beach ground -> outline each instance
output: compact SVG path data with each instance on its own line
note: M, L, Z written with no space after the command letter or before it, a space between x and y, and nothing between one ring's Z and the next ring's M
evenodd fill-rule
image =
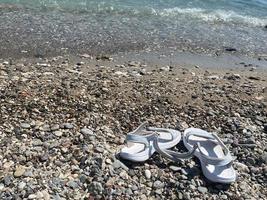
M0 142L0 199L7 199L164 199L267 199L267 154L266 149L267 135L267 65L264 57L238 63L229 59L222 61L211 57L209 62L205 62L206 58L198 61L198 56L189 57L190 63L176 59L150 59L145 56L136 55L118 56L92 56L85 54L76 56L67 55L47 58L0 59ZM238 174L238 180L230 185L212 183L204 177L198 160L194 158L176 163L166 160L156 153L145 163L134 163L120 159L116 155L125 144L126 134L147 120L153 126L174 128L182 131L189 127L195 127L217 132L229 148L235 160L233 165ZM182 142L174 150L185 151Z

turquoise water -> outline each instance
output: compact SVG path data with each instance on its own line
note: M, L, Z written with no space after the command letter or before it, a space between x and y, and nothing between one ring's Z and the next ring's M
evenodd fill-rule
M71 49L90 49L97 52L106 50L111 51L122 51L134 49L153 49L170 47L174 47L178 49L188 48L195 49L210 49L215 51L230 46L236 48L241 52L246 53L267 53L267 27L267 0L106 0L102 1L92 0L0 0L0 30L2 34L0 37L0 42L7 44L11 37L21 44L21 48L31 49L36 50L40 46L46 49L52 46L54 48L59 47Z

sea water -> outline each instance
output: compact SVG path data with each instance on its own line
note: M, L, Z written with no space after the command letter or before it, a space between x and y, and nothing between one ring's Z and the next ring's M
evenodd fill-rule
M248 54L262 54L267 53L267 0L0 0L0 50L4 52L10 49L21 51L40 51L53 52L68 49L72 51L112 52L138 50L160 49L164 48L187 49L198 51L216 51L228 47L235 48L238 52Z

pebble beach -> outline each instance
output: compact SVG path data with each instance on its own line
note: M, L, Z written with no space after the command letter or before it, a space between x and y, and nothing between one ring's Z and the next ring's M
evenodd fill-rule
M190 66L177 63L169 65L162 64L154 65L138 60L125 60L108 56L93 56L84 54L75 56L63 56L35 58L0 59L0 199L36 199L41 200L92 199L197 199L267 199L267 193L267 73L266 68L259 68L243 62L241 67L218 69L195 65ZM233 165L238 174L238 180L230 185L212 183L203 176L199 162L196 158L174 163L155 153L146 163L135 163L121 159L117 154L125 144L126 134L145 121L154 126L172 128L182 132L190 126L216 132L228 147L235 159ZM180 152L187 151L181 142L173 149Z

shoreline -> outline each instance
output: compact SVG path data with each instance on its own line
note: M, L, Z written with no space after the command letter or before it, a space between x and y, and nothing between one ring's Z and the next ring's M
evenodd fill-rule
M198 55L187 53L169 55L165 53L156 52L152 53L118 54L111 56L93 57L89 55L67 55L50 58L25 58L8 60L0 59L0 97L1 101L0 136L1 143L0 154L0 198L65 199L134 199L195 199L199 198L232 199L265 199L267 195L266 175L267 171L266 137L267 127L267 79L266 60L233 57ZM118 159L116 155L125 144L125 135L144 121L148 121L153 126L173 128L182 131L189 127L196 127L211 131L216 131L226 144L235 158L234 167L238 174L238 180L230 185L212 183L203 176L199 162L196 158L176 163L171 162L155 154L145 163L138 164ZM184 150L183 145L179 144L174 149L179 152ZM145 175L144 171L149 171L152 176Z

